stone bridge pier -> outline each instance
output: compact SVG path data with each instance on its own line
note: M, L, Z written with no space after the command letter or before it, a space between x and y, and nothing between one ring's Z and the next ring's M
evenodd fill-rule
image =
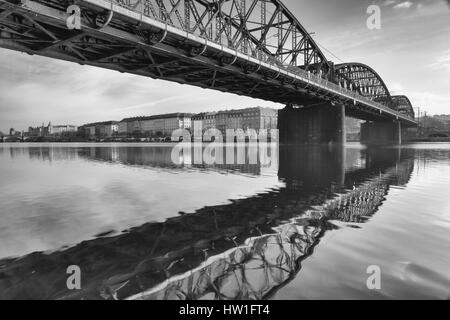
M278 127L279 129L279 139L281 144L303 145L318 145L322 144L333 145L344 145L346 140L345 119L345 106L341 105L333 105L330 103L321 103L323 104L297 107L290 105L279 111Z
M386 120L379 120L381 121L368 122L362 123L361 128L361 142L364 144L374 145L391 144L401 145L406 139L406 129L400 121Z
M279 139L280 143L286 145L326 145L330 146L345 145L346 139L345 119L346 115L345 105L334 105L330 103L317 103L298 107L290 105L279 111L278 117ZM368 145L382 145L391 144L400 145L407 140L407 128L398 120L392 120L384 118L380 118L373 121L367 121L361 124L361 143Z

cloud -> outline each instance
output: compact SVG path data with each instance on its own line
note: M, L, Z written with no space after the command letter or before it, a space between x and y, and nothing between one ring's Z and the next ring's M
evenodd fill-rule
M11 126L18 130L47 123L80 125L86 123L108 120L120 120L127 117L140 116L177 112L190 112L194 113L203 111L256 106L279 107L279 105L269 102L195 87L128 74L124 74L114 71L71 63L38 56L32 56L7 50L0 49L0 61L9 61L0 65L0 131L7 132Z
M402 2L394 6L395 9L408 9L412 7L413 5L414 4L410 1L404 1L406 2Z
M406 90L406 89L403 84L397 82L393 82L389 87L390 92L394 95L395 94L403 94Z
M387 7L395 9L397 9L396 11L400 12L401 11L412 11L410 10L401 10L404 9L414 9L420 10L428 7L432 7L439 3L440 2L442 3L442 1L427 0L409 0L405 1L393 0L378 0L378 4L382 7ZM450 0L444 0L443 2L448 2L450 5Z
M385 6L390 6L396 4L397 2L393 0L386 0L380 5Z
M133 110L137 110L141 109L145 111L147 108L147 111L149 107L154 107L160 105L166 104L169 102L179 102L180 104L187 99L188 99L192 102L193 97L190 95L185 95L181 96L172 96L163 98L149 102L147 102L140 104L122 107L117 108L122 111Z
M450 72L450 50L446 50L448 51L444 51L442 54L435 58L435 61L431 64L429 66L432 70L436 70L437 71L442 70L446 70Z
M432 114L447 114L450 106L450 97L439 94L435 94L430 92L419 91L417 92L408 92L408 97L412 103L415 108L420 107L424 111L428 111L429 114L431 109L433 110Z

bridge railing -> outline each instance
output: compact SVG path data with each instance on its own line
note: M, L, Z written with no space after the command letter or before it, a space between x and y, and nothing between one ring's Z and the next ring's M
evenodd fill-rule
M152 0L105 0L112 4L121 6L128 9L165 24L195 35L209 41L226 47L240 53L251 57L276 68L280 68L304 79L307 79L314 84L337 92L354 100L379 109L388 113L395 113L404 117L414 119L405 114L399 113L395 110L361 95L351 90L347 89L328 80L319 75L310 72L295 66L285 65L278 59L260 49L255 48L250 41L242 41L241 45L237 46L230 44L228 38L221 34L217 36L217 29L215 33L213 28L206 32L200 32L197 21L185 19L185 13L184 2L180 2L180 6L176 9L170 8L170 10L164 6L163 0L153 0L157 2L160 1L160 5L154 5Z

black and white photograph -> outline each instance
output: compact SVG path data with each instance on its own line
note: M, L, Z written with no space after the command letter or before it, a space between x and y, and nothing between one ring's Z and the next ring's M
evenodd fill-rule
M284 310L306 301L450 300L450 0L0 0L0 300L144 300L165 310L168 319L239 319L246 315L258 320L280 316L278 303L290 302Z

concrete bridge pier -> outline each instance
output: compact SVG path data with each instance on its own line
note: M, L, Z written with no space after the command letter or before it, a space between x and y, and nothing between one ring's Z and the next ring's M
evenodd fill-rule
M366 122L361 125L361 142L365 144L376 145L388 144L392 144L401 145L406 139L406 129L402 125L400 121L393 121L385 120L387 121Z
M278 127L279 129L279 139L281 144L302 145L318 145L322 144L331 145L344 145L346 141L345 120L345 106L341 105L333 105L329 103L325 103L318 105L313 105L297 108L290 105L279 111Z

